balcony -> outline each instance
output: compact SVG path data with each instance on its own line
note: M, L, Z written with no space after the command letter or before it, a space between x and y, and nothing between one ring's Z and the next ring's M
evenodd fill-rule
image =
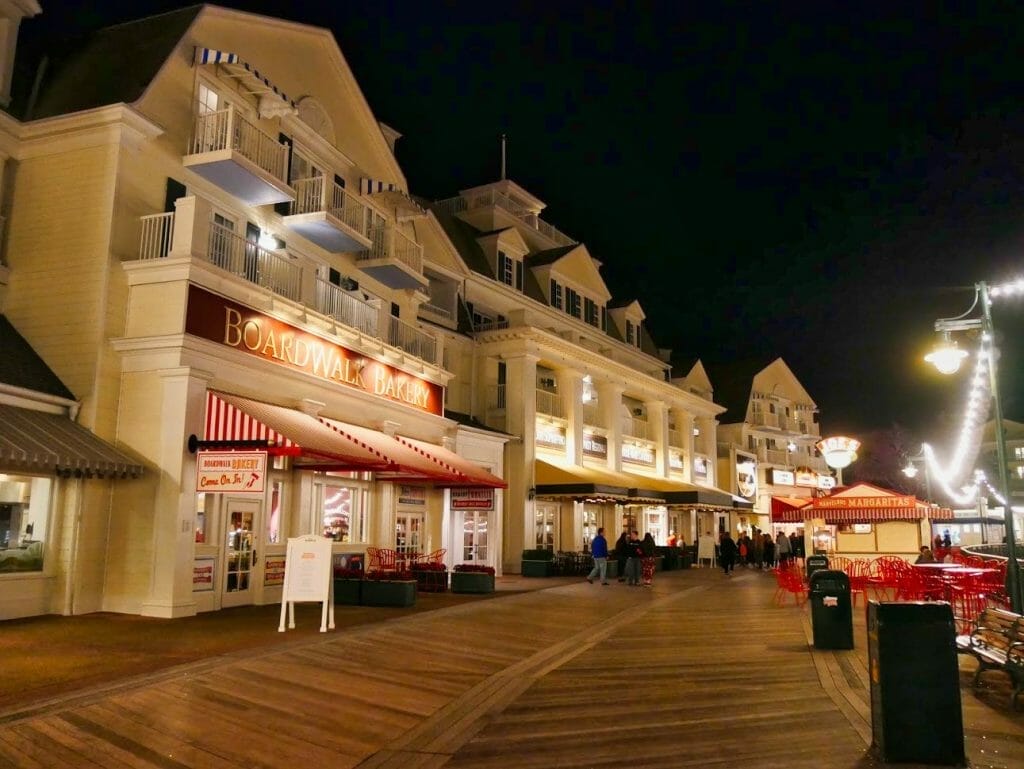
M536 413L560 419L565 419L565 411L562 396L558 393L547 390L538 388L536 391Z
M379 323L380 309L348 293L330 282L316 278L316 292L314 308L319 312L363 333L376 338Z
M193 197L178 200L176 212L141 217L139 262L151 262L166 259L190 259L208 263L246 283L256 285L370 337L434 365L439 361L439 347L436 337L389 315L382 321L380 308L349 293L329 282L315 277L315 267L299 258L262 248L238 235L228 227L206 220L210 213L210 203Z
M752 424L756 426L760 426L772 428L780 428L780 420L779 415L775 413L755 411L752 416Z
M296 199L290 205L289 214L282 219L286 227L331 253L368 251L372 243L367 234L367 206L339 185L323 176L294 181Z
M253 206L292 201L296 196L287 182L288 147L262 131L237 111L232 105L226 109L195 116L192 135L182 164L237 198Z
M369 251L361 253L357 256L357 267L391 288L399 289L414 288L426 288L430 283L423 273L422 246L405 235L394 226L385 224L376 226L370 232L371 245Z
M588 426L601 428L605 427L603 413L598 403L585 403L582 408L583 418L583 423Z
M622 423L622 433L624 437L630 437L645 440L651 440L651 426L645 419L634 417L624 417Z

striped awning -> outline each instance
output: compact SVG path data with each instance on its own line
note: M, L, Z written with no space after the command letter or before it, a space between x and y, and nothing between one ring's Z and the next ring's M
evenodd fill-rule
M496 488L507 488L507 483L493 474L451 451L443 447L402 436L396 436L399 441L441 465L449 471L457 474L464 479L462 486L478 486Z
M38 411L7 405L0 405L0 469L53 474L65 476L115 478L137 477L143 474L143 465L62 414Z
M770 514L772 523L802 523L807 517L802 509L811 505L812 500L808 498L803 498L779 496L772 496L770 502Z
M234 53L207 48L195 47L194 63L201 65L221 65L225 73L237 80L250 94L263 96L269 94L273 94L285 103L292 112L297 111L297 104L278 88L264 75L260 73L257 69Z

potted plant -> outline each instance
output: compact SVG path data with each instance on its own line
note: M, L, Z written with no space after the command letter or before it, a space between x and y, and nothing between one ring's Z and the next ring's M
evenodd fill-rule
M553 551L548 549L541 548L523 550L522 555L522 565L521 572L523 577L549 577L553 576L555 571L553 557Z
M422 592L446 592L448 588L448 573L444 563L426 562L420 562L412 565L411 570L417 582L417 591Z
M364 573L362 569L350 568L335 566L333 575L334 604L357 605L361 604L362 585Z
M495 588L495 569L489 566L472 564L458 564L453 569L451 576L451 588L453 593L493 593Z
M366 578L363 582L361 604L367 606L386 606L407 607L415 604L417 592L417 583L411 572L385 571L372 571L367 573Z

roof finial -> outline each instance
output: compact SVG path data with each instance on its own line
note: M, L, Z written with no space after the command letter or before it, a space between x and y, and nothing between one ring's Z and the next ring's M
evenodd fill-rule
M501 172L500 176L501 180L506 180L506 136L503 132L501 136Z

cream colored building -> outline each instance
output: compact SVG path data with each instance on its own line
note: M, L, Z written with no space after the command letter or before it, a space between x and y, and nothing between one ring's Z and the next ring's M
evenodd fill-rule
M719 428L718 461L723 487L754 502L753 512L738 512L732 526L733 531L748 530L753 526L770 532L772 497L806 501L817 493L826 493L835 486L835 479L814 446L821 439L818 407L789 367L780 357L764 367L737 365L712 371L715 398L729 409Z
M75 397L75 419L146 468L136 481L84 481L76 504L51 503L42 570L28 575L0 575L0 616L104 610L174 618L240 604L280 601L287 538L307 534L331 535L336 556L361 554L373 544L409 555L446 549L448 565L468 561L501 567L502 516L505 433L444 416L445 391L455 373L446 367L445 324L422 324L420 306L431 301L425 263L444 274L452 252L432 215L411 199L393 148L399 134L376 120L329 30L208 6L198 6L99 31L73 57L74 67L50 70L18 121L0 118L6 163L3 313ZM199 451L254 452L228 459Z
M475 415L484 424L514 436L508 447L503 560L506 571L518 571L523 550L585 551L601 526L612 543L625 526L650 534L663 546L674 531L691 544L699 532L710 539L717 530L714 515L741 503L715 487L716 417L723 409L711 401L708 390L671 380L667 351L658 351L644 324L645 316L639 301L615 302L600 273L600 263L583 244L540 217L545 203L509 179L462 190L458 196L430 206L461 259L459 269L431 274L430 295L446 298L443 304L456 323L445 339L446 365L456 378L449 392L449 409Z

